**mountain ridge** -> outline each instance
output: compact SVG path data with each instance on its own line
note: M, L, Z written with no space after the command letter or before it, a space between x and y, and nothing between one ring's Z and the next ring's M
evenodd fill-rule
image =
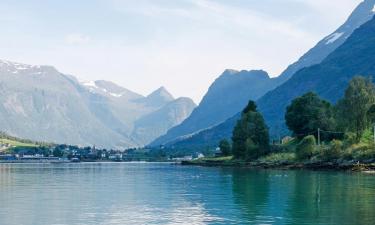
M159 101L154 103L150 98L147 103L140 101L148 98L108 81L103 80L88 82L79 82L74 76L62 74L51 66L37 66L3 60L0 60L0 118L0 125L3 131L19 137L41 141L82 145L92 145L115 148L139 147L147 144L132 136L135 122L144 116L160 109L169 103L175 101L167 93L166 89L155 91L153 97ZM192 110L195 105L186 102L186 111ZM171 126L178 124L170 122ZM180 115L184 117L187 113ZM158 129L155 129L157 135Z
M266 83L270 87L264 88L266 92L270 91L288 81L295 73L304 68L321 63L326 57L345 42L348 37L352 34L355 29L372 18L375 12L374 10L375 0L366 0L359 4L344 23L332 33L325 37L312 48L302 56L294 63L288 66L278 77L272 78ZM195 116L194 111L191 116L188 118L183 123L176 127L171 128L168 134L157 139L150 144L151 146L163 144L167 144L169 142L173 142L186 136L190 136L201 130L209 129L213 124L205 124L206 128L201 126L194 129L185 129L185 132L176 132L181 127L186 126L185 124L189 122L191 123L190 127L194 127L194 123L201 124L200 121L189 118ZM232 113L232 115L226 115L226 118L221 118L221 121L217 121L216 125L218 125L237 113L241 111L241 109L237 107L237 111ZM240 71L228 70L223 73L234 74ZM248 100L256 100L260 97L249 96ZM252 91L252 86L249 85L249 90ZM200 107L199 105L196 109L197 111ZM207 94L209 94L208 90Z
M228 118L232 116L246 105L249 99L257 99L273 87L268 73L262 70L255 70L247 71L245 70L239 71L227 69L214 81L198 106L185 121L169 130L166 135L160 137L153 141L150 145L160 145L182 136L189 135L200 130L216 125L224 121Z

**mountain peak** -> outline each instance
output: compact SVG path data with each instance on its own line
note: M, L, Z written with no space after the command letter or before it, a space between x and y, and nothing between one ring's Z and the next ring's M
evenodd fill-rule
M224 75L231 75L236 74L240 71L232 69L227 69L221 74Z
M162 98L166 100L166 101L170 101L174 100L174 98L164 86L162 86L160 87L147 96L147 98Z
M273 89L272 80L269 78L268 73L262 70L244 70L240 71L232 70L225 70L211 85L197 108L195 108L191 115L179 125L172 128L168 132L151 143L152 146L168 143L181 137L203 130L221 123L243 109L250 99L255 100L264 95L268 91Z
M240 83L247 82L251 80L251 82L267 80L270 79L270 78L267 72L263 70L243 70L239 71L233 70L225 70L215 81L212 86L217 87L227 87L231 85L235 85Z
M174 100L174 97L168 92L166 88L162 86L163 87L161 87L154 91L145 98L145 101L148 106L155 107L159 107L163 106L168 103Z

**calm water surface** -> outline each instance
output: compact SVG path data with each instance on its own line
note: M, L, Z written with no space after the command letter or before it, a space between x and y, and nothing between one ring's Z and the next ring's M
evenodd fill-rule
M288 224L303 225L336 224L340 225L351 224L375 224L375 176L356 173L297 171L285 171L188 167L166 164L126 163L96 163L88 164L0 164L0 225L81 225L101 224L105 225L144 224Z

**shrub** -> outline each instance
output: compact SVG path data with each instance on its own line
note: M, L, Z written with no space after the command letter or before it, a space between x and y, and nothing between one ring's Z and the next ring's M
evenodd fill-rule
M343 145L344 143L344 148L347 148L351 146L356 143L356 135L354 133L348 132L349 133L345 133L344 141Z
M309 135L309 136L304 137L298 145L297 144L296 151L296 155L297 159L302 160L306 160L310 159L313 155L315 149L316 141L315 137L313 135Z
M360 143L372 144L374 141L373 130L371 129L366 129L364 132L360 141Z
M260 162L265 163L279 164L282 163L291 163L295 161L295 153L291 153L283 152L281 153L272 153L259 159Z
M231 146L229 142L230 141L228 141L225 139L224 139L220 141L219 146L221 153L222 151L223 156L227 156L231 155Z
M271 145L270 147L270 151L268 152L272 153L276 153L287 152L289 150L286 146L282 145Z
M352 157L356 160L368 160L375 159L375 145L373 144L358 144L360 145L353 146L352 153Z
M341 141L337 140L332 140L329 146L330 147L324 148L322 150L322 158L325 160L331 160L340 158L342 153L343 148L343 144Z

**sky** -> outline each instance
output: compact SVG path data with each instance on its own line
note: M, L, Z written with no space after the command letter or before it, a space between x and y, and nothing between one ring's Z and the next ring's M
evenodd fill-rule
M146 95L161 86L166 87L175 97L186 96L198 103L213 81L226 69L246 70L257 69L266 70L272 77L277 76L290 64L295 61L320 40L340 26L362 0L191 0L16 0L0 0L0 59L36 65L52 65L63 73L73 75L82 81L99 80L109 80L138 93Z

